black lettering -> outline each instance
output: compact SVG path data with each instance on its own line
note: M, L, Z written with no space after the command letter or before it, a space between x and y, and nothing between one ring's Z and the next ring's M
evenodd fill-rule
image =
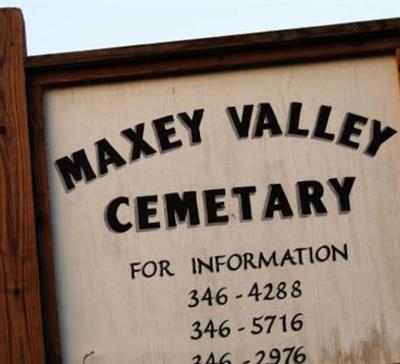
M185 112L177 114L182 123L188 128L190 136L190 141L192 145L198 144L202 142L201 141L200 124L201 124L204 112L204 109L198 109L193 111L193 116L191 117Z
M160 222L149 222L150 217L156 216L158 210L149 206L152 203L157 203L158 199L157 195L150 195L146 196L137 197L136 201L138 221L138 226L139 230L144 230L151 229L160 228Z
M322 197L324 193L324 189L321 183L317 181L310 180L308 181L302 181L297 183L297 187L300 204L300 214L304 216L312 214L312 206L313 206L317 214L321 214L328 213L322 201Z
M250 195L255 193L256 191L256 187L254 186L249 186L247 187L236 187L232 188L232 194L234 197L238 196L239 200L239 206L242 220L252 220L252 212L250 199Z
M337 259L337 255L338 255L344 260L348 261L349 257L348 252L347 243L345 243L342 250L333 245L331 245L331 247L333 254L333 261L336 261Z
M372 156L372 157L376 155L382 144L397 133L398 132L394 129L390 127L385 127L382 131L381 126L381 122L377 120L373 120L372 123L372 137L370 142L365 151L366 154Z
M224 209L225 205L223 201L217 201L217 198L225 196L225 189L216 189L212 190L208 190L204 191L204 196L206 208L207 222L208 224L223 223L228 222L230 218L226 215L218 215L218 212Z
M227 112L235 131L238 138L247 138L249 134L250 124L251 119L254 107L254 105L244 105L241 118L239 117L237 112L236 107L232 106L227 108Z
M361 136L362 129L356 127L357 124L365 125L368 120L367 118L353 113L348 113L344 121L343 128L341 134L337 143L347 146L353 149L357 149L359 147L359 143L350 139L353 135L357 136Z
M345 177L341 185L337 178L332 178L328 180L328 182L332 188L333 192L334 192L338 202L340 212L348 212L351 210L350 203L350 194L355 181L356 177Z
M133 262L135 263L130 263L131 271L131 278L134 279L136 278L136 273L138 273L142 271L141 264L141 262ZM137 267L139 268L136 268Z
M169 276L175 276L175 272L174 274L170 269L170 261L166 260L161 260L159 261L160 271L160 277Z
M114 199L110 202L106 208L105 214L105 218L107 226L113 231L119 233L123 233L127 231L132 228L132 224L130 222L124 223L120 222L117 216L119 207L122 205L126 205L129 206L129 198L122 196Z
M292 102L290 105L289 113L288 128L287 135L299 136L304 137L308 135L309 131L306 129L302 129L299 127L300 121L301 111L302 107L302 103L296 102Z
M331 249L328 247L330 246L323 245L317 249L315 253L315 257L318 262L324 262L330 258L331 254Z
M274 136L281 135L282 131L280 127L276 116L270 104L271 103L261 103L259 106L259 110L257 122L255 127L254 136L256 138L262 137L265 130L269 130L269 135Z
M271 184L269 187L269 192L267 198L266 208L265 211L264 218L267 219L273 218L273 216L276 211L280 212L282 218L293 217L293 212L290 205L285 193L281 185L282 184Z
M131 142L132 146L131 156L130 160L131 162L140 158L142 154L148 156L156 153L155 149L143 139L145 125L143 123L135 125L135 130L131 128L123 130L121 134L125 137Z
M328 106L322 105L319 110L319 112L317 118L316 126L313 133L313 138L322 139L326 140L331 141L334 139L335 135L326 131L331 111L332 107Z
M123 158L112 146L105 138L96 142L98 160L99 174L104 175L108 173L108 165L113 164L116 169L126 164L126 162Z
M182 197L180 197L179 193L171 193L164 196L165 200L167 215L167 227L176 227L177 225L176 217L178 217L179 222L184 222L189 215L189 226L199 225L200 223L197 201L196 195L196 191L187 191L183 193Z
M174 127L167 128L167 125L174 121L173 115L169 115L152 121L155 128L161 151L164 152L172 149L177 148L182 146L182 142L179 140L171 141L171 137L176 136L176 131Z
M82 149L72 153L71 158L66 156L55 161L58 170L61 175L64 185L68 192L75 187L75 183L82 180L83 176L87 182L97 178L90 164L84 149Z

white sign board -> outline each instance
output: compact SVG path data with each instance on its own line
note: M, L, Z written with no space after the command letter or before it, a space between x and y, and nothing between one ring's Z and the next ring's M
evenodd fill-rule
M80 363L87 353L86 364L167 364L386 363L400 362L400 282L398 274L400 255L400 140L397 133L400 121L400 99L395 58L388 56L196 75L49 90L45 96L46 133L59 317L64 363Z

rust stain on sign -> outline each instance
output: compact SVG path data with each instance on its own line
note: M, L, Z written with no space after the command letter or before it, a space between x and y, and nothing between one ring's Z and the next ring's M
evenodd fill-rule
M384 326L380 332L374 326L370 331L366 338L353 344L349 350L343 351L338 330L335 330L332 335L333 344L331 349L323 348L319 361L320 363L329 364L395 364L392 359L390 348L386 345Z

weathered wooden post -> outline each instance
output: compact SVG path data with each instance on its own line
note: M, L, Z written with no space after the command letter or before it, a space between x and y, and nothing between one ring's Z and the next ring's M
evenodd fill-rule
M25 80L25 43L24 24L21 11L17 9L0 9L0 364L44 363L44 348L41 312L34 210L31 160L27 111Z

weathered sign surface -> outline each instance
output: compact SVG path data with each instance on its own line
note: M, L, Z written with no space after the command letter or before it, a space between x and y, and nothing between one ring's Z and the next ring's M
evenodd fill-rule
M79 363L86 354L92 353L85 362L100 364L120 363L264 364L291 363L400 363L400 285L399 274L400 248L400 168L399 157L400 98L395 57L378 57L274 67L49 90L45 95L45 115L58 305L64 363Z

